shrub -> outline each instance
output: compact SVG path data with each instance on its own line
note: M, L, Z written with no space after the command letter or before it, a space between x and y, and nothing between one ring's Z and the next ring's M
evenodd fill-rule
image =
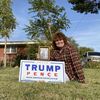
M36 53L38 53L38 44L33 44L35 45L28 45L27 48L27 58L30 60L34 60L38 57L36 57Z
M86 68L97 68L95 69L100 68L100 62L88 61L90 62L88 62L83 66Z
M25 54L18 54L15 59L15 64L14 62L13 67L18 66L20 66L20 61L22 60L26 60L27 59L27 55Z
M4 63L3 65L3 61L0 61L0 67L3 67Z

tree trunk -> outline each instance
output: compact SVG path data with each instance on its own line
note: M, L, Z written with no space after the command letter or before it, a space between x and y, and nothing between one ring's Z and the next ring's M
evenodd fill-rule
M6 59L6 53L7 41L7 36L5 36L5 42L4 53L4 67L6 67L6 61L7 57Z

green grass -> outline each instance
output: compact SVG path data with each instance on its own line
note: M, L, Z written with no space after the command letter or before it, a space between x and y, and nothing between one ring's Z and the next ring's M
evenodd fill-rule
M19 69L17 68L7 68L3 69L0 69L0 100L100 100L100 69L90 69L88 68L84 69L84 71L86 79L86 83L84 84L83 84L76 82L70 82L58 84L49 83L39 82L26 83L22 82L18 82L19 73Z

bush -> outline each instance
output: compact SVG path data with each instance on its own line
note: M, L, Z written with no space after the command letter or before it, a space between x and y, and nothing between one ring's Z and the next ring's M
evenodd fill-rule
M36 57L36 53L38 53L38 44L33 44L35 45L28 45L27 48L27 58L30 60L34 60L38 57Z
M96 62L91 61L87 62L84 66L86 68L97 68L95 69L100 68L100 62Z
M18 54L15 59L15 64L14 62L13 67L18 66L20 66L20 61L22 60L26 60L27 59L27 55L23 54Z
M3 67L4 65L3 61L0 61L0 67Z

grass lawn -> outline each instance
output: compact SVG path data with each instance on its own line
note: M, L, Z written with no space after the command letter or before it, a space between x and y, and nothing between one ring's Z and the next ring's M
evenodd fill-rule
M19 68L6 68L4 69L0 69L0 100L100 100L100 69L90 69L88 68L84 69L84 71L86 79L86 83L84 84L79 83L75 82L70 82L59 84L48 83L40 82L36 82L28 83L18 82L19 72Z

